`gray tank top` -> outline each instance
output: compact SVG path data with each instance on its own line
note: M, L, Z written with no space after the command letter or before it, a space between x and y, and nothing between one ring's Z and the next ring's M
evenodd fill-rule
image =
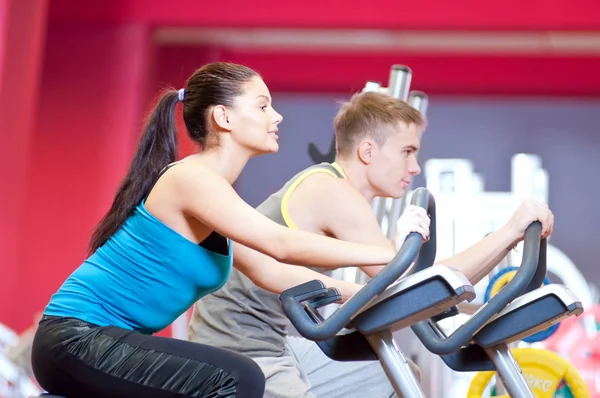
M270 357L283 355L285 350L285 339L291 326L280 305L279 295L272 293L257 286L242 273L233 268L227 283L218 291L203 298L195 304L189 329L189 339L196 342L228 349L253 357ZM298 184L307 177L315 173L327 173L339 178L345 178L343 171L336 163L322 163L310 167L297 174L278 191L264 201L257 210L274 221L290 228L296 228L288 213L287 202L290 195ZM333 269L311 269L325 274Z

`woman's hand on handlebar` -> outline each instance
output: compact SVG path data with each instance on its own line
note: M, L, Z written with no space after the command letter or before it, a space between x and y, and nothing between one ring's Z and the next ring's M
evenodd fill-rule
M407 236L412 232L416 232L422 235L424 240L428 241L430 237L430 232L429 228L430 224L430 219L425 209L419 206L409 205L405 210L397 221L393 242L396 251L400 250Z
M551 235L553 230L554 216L546 203L530 199L526 199L519 207L512 216L507 225L514 229L519 239L523 239L525 231L532 222L539 221L542 225L542 238L546 238Z

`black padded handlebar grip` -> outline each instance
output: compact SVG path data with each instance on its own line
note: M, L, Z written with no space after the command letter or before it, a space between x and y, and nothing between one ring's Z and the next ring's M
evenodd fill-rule
M530 282L520 294L523 295L534 290L539 288L543 285L547 272L546 254L547 246L547 240L543 239L541 242L540 247L538 264L535 273Z
M448 355L467 345L476 333L493 317L517 297L523 294L535 275L540 262L541 232L541 224L536 221L527 228L524 237L524 245L522 262L514 277L495 295L486 303L467 321L448 337L444 338L440 337L430 325L430 320L420 322L411 326L412 330L430 352L439 355ZM543 265L545 274L545 261Z

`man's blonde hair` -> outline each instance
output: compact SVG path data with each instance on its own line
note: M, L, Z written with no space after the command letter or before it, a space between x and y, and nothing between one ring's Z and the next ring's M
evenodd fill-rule
M386 94L374 92L368 92L354 94L349 101L342 104L334 120L334 125L336 140L337 156L348 156L361 139L367 136L372 138L379 146L383 145L387 139L392 128L396 127L399 122L403 122L408 125L415 124L420 128L424 128L425 120L422 114L406 102Z

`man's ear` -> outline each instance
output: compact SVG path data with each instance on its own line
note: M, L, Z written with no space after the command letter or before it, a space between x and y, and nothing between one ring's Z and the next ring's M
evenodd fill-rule
M231 126L229 122L229 117L227 108L221 105L217 105L212 109L211 113L211 117L213 121L219 128L223 130L229 131L231 130Z
M357 152L359 160L365 164L370 164L373 155L372 151L374 150L374 145L373 141L365 140L360 142L357 148Z

